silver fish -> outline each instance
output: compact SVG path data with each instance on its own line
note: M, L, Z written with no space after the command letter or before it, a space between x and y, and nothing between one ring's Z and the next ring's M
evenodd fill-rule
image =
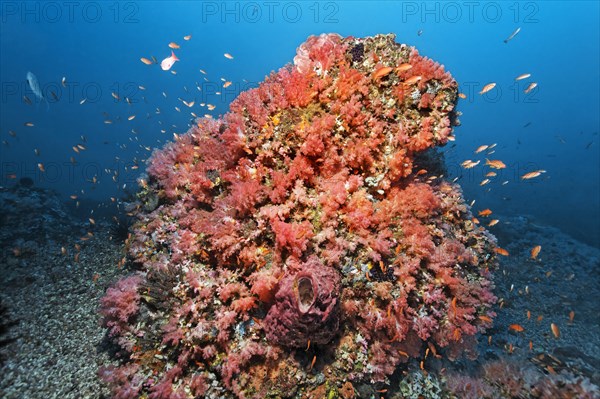
M38 81L36 77L33 73L28 71L26 77L28 83L30 88L38 100L42 101L42 100L46 101L47 105L47 109L49 109L49 104L47 100L45 99L43 95Z
M508 43L511 40L520 32L521 28L519 26L508 38L504 40L504 43Z

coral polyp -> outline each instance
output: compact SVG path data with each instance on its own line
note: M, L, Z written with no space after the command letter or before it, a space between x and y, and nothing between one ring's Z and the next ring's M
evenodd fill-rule
M462 355L475 356L476 335L491 325L494 301L490 271L495 267L494 238L472 222L472 215L458 186L441 178L434 149L452 139L452 126L456 119L457 83L442 66L422 56L414 48L396 43L393 35L356 38L327 34L309 38L298 50L293 63L268 76L257 88L241 93L221 119L199 119L189 131L153 154L148 167L148 183L139 194L133 233L127 243L129 256L141 269L107 293L102 310L111 335L122 348L123 365L102 369L102 375L113 387L116 398L143 395L153 398L216 397L220 398L315 397L324 392L333 395L387 380L402 364L430 349L452 359Z

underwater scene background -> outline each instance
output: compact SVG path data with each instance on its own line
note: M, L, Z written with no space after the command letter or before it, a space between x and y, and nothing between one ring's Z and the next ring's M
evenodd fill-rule
M598 397L600 354L598 293L600 264L600 35L598 2L216 1L0 2L0 242L1 246L0 397L241 398Z

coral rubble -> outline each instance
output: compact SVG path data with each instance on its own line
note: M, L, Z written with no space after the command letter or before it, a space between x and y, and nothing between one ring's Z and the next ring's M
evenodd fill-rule
M221 119L201 119L186 133L153 154L148 167L148 180L139 195L132 237L127 241L129 256L140 270L107 291L101 307L105 325L121 349L122 365L103 368L100 375L113 386L115 397L182 398L196 397L249 398L355 397L365 385L385 383L401 364L428 352L453 359L463 354L475 356L476 335L490 326L494 313L489 309L495 301L489 271L496 265L493 237L476 225L457 185L447 182L425 163L432 149L452 139L452 126L456 121L457 84L443 67L408 46L396 44L394 35L357 38L326 34L308 39L298 50L293 63L272 74L257 88L241 93Z

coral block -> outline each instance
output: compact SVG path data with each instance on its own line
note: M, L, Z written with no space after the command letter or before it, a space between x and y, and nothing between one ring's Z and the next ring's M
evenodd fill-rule
M422 358L426 348L451 359L476 353L477 335L489 327L495 300L490 274L496 265L494 237L471 221L472 215L458 185L443 180L443 164L435 149L452 138L452 127L456 121L457 83L443 67L406 45L397 44L393 35L357 38L327 34L311 37L299 47L294 62L271 74L258 87L241 93L221 119L198 119L188 132L152 155L147 169L148 178L130 209L137 219L127 244L129 257L141 270L108 290L100 308L110 335L121 347L122 366L103 369L102 376L111 386L116 398L135 394L144 397L269 398L351 397L352 391L375 392L365 386L385 381L411 358Z

